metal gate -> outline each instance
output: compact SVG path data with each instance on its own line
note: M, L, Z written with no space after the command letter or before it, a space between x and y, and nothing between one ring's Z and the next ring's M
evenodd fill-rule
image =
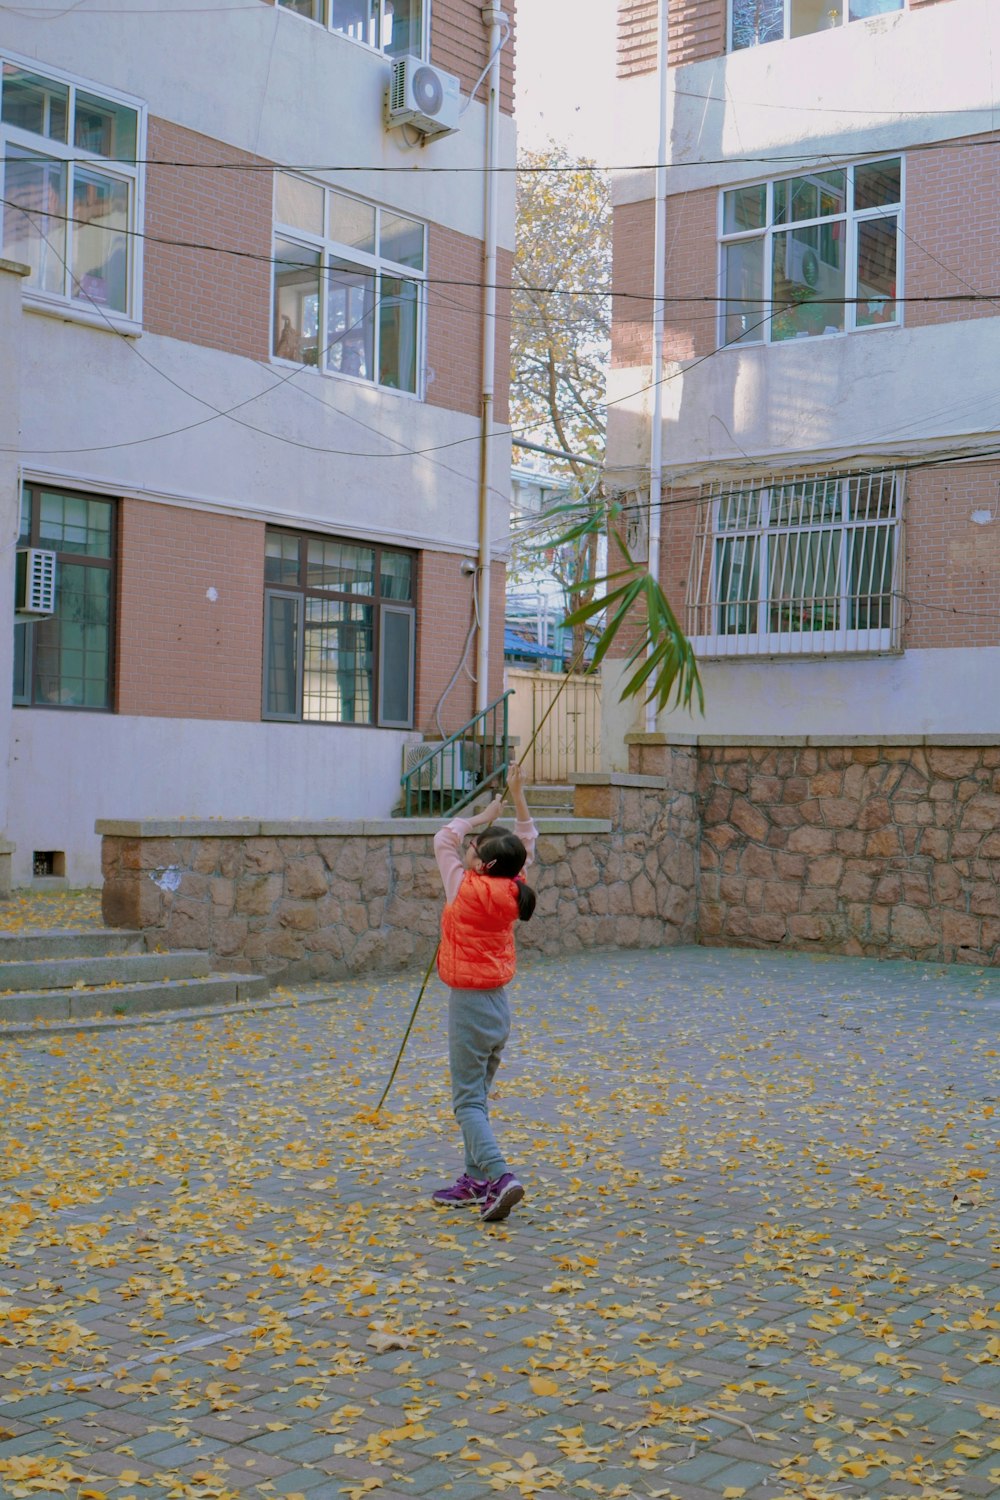
M507 669L507 684L514 694L509 701L509 730L517 742L512 754L523 763L526 780L532 783L565 783L571 774L601 770L601 686L599 677L580 674L569 675Z

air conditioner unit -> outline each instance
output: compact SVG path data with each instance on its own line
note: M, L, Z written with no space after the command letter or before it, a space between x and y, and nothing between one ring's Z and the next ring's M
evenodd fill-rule
M444 756L431 759L417 772L412 789L420 791L466 792L472 790L475 783L474 762L477 748L473 743L464 742L448 749ZM403 750L403 772L409 772L434 750L433 744L418 743L405 746Z
M386 91L384 112L386 129L390 129L409 124L424 136L431 137L455 132L459 127L460 99L459 79L436 68L410 54L393 59L389 85Z
M16 553L15 614L24 616L39 617L52 615L55 610L56 552L35 548L21 548Z

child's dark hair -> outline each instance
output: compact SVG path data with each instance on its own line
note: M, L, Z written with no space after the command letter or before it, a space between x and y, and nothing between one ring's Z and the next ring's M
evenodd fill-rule
M521 839L515 833L491 826L477 838L475 844L477 856L482 861L486 875L516 880L519 920L529 921L535 909L536 897L534 890L518 877L527 859L527 852Z

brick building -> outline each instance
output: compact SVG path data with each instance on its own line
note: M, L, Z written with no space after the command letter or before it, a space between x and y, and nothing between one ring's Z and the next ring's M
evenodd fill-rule
M662 401L661 578L700 654L707 702L705 720L665 714L657 726L720 736L1000 734L1000 417L994 382L1000 335L996 207L1000 178L997 85L988 61L1000 38L1000 9L987 0L669 0L667 15L663 370L652 370L656 176L650 164L615 173L615 306L608 458L612 486L642 506L649 495L654 392ZM620 6L616 162L655 163L658 137L658 0L624 0ZM623 709L611 723L609 753L623 764L623 731L637 727Z
M195 8L169 0L152 10L78 6L59 14L30 2L0 20L0 130L4 171L0 330L5 350L0 510L8 546L0 609L11 620L15 547L57 553L55 614L18 617L0 680L0 738L11 747L0 781L0 826L17 885L49 872L78 885L100 882L96 817L385 817L397 799L403 749L426 731L453 730L502 690L503 563L510 455L503 292L492 318L482 292L493 223L497 285L508 285L513 232L512 173L514 160L512 16L470 0L273 0ZM495 370L483 353L497 327ZM483 647L467 651L477 616Z

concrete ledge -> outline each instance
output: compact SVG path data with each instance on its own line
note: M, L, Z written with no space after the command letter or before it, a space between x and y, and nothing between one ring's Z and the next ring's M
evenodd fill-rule
M98 835L129 839L166 839L243 838L431 837L444 826L448 819L434 818L396 818L380 820L295 820L269 821L212 819L96 820L95 829ZM609 832L611 824L601 819L580 819L567 817L535 819L540 832L557 833ZM650 784L663 787L664 778L631 778L624 776L619 779L622 785ZM513 827L513 819L505 816L497 822Z
M1000 732L979 734L909 734L849 735L845 734L815 735L699 735L691 742L700 747L805 747L821 748L862 746L943 747L988 747L1000 745Z
M695 733L671 732L667 733L653 732L631 732L624 736L625 745L650 746L693 746L701 742L699 735Z
M663 790L667 789L669 779L663 775L655 775L609 772L578 773L571 776L570 781L574 786L610 786L628 788Z

